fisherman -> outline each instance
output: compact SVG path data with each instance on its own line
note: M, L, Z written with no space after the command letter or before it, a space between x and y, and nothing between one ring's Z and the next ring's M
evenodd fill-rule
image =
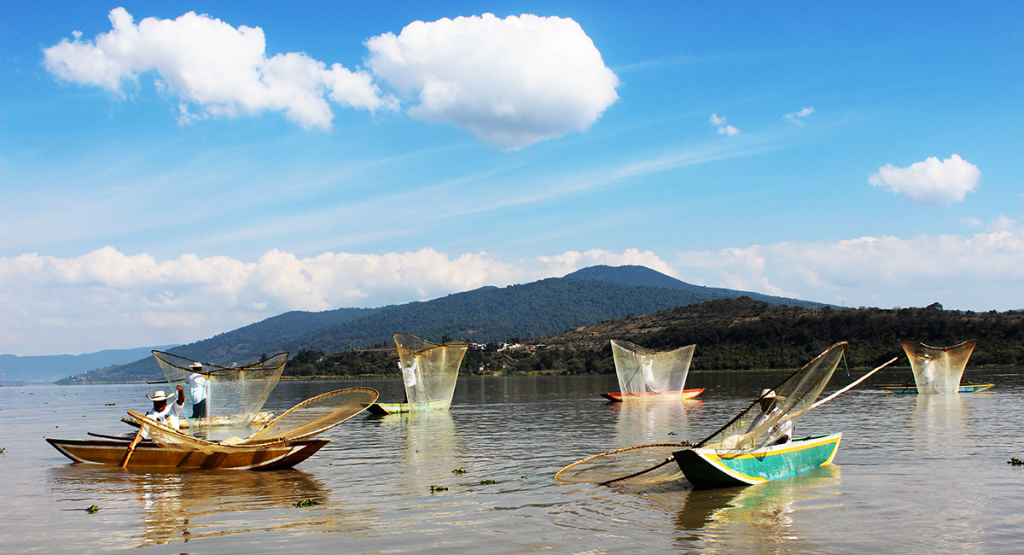
M785 401L784 397L777 396L774 390L770 389L764 389L759 399L759 403L762 413L749 427L747 431L748 434L765 421L779 416L780 412L778 405L778 401ZM783 416L769 428L765 435L778 438L771 444L775 445L787 443L792 439L794 425L792 421Z
M198 362L193 362L190 366L193 372L185 381L190 384L190 396L192 403L192 419L201 419L207 417L207 404L209 380L204 375L199 373L203 367L202 363Z
M176 386L177 397L175 402L168 404L167 401L175 398L175 394L165 394L163 390L156 391L153 396L147 396L153 403L153 409L146 413L146 417L176 430L180 430L179 420L184 402L185 398L184 389L181 385ZM129 452L134 452L136 446L144 439L148 439L148 435L144 428L140 428L140 432L134 438L128 449Z

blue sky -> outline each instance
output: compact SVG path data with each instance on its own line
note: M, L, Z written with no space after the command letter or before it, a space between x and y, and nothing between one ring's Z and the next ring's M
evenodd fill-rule
M81 2L0 6L0 205L0 352L21 355L74 353L199 340L289 310L321 310L424 300L479 287L529 282L596 264L642 264L689 282L854 306L924 306L937 301L949 308L980 311L1024 308L1019 286L1024 275L1024 180L1021 176L1024 73L1024 8L1015 3L788 3L782 6L759 3L443 2L370 5L318 2L289 5L207 2L163 4Z

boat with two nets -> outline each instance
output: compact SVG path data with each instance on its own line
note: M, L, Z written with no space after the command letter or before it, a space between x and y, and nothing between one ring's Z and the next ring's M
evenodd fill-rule
M48 443L76 463L147 467L203 469L273 470L293 467L311 456L328 443L329 439L315 437L362 412L378 398L378 392L370 388L359 387L333 391L305 400L269 422L256 432L245 438L234 437L220 441L201 439L159 423L139 413L128 411L129 415L140 424L139 433L148 438L131 450L132 437L103 436L99 439L47 439Z
M915 385L909 385L909 381L901 384L876 384L873 386L892 394L941 394L982 392L992 388L994 384L961 384L962 378L967 363L977 344L977 340L969 340L950 347L932 347L918 341L905 341L900 343L910 362Z
M379 415L398 414L414 412L437 411L449 410L455 387L460 366L469 345L464 341L452 341L441 344L437 344L409 334L399 333L393 336L398 353L406 399L404 403L375 403L367 407L369 413Z
M671 351L659 352L623 340L610 340L620 392L603 393L602 396L612 402L676 402L695 398L705 389L684 389L694 351L695 345L686 346Z
M773 388L764 390L761 395L723 427L696 444L650 444L615 450L583 459L560 470L555 477L562 482L592 482L604 485L621 482L654 483L685 478L695 490L754 484L785 478L832 462L842 437L841 432L791 439L794 423L809 411L839 396L897 359L892 359L822 400L817 400L831 378L848 348L847 341L835 344ZM628 474L629 469L642 469Z

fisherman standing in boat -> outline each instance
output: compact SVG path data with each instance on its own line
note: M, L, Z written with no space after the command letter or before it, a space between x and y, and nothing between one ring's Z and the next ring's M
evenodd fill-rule
M774 390L768 389L763 389L759 402L762 413L750 426L747 430L748 434L760 425L770 419L778 417L781 409L778 406L778 401L782 401L786 398L777 396ZM770 444L774 445L788 443L792 438L794 426L792 420L787 419L783 416L766 431L765 436L776 437L778 438Z
M176 386L177 399L169 405L167 401L175 398L175 394L165 394L163 390L156 391L153 396L147 396L153 403L153 409L146 413L146 417L176 430L180 430L179 420L181 416L185 398L184 389L181 385ZM140 427L139 431L128 448L129 453L134 452L136 446L144 439L149 439L144 427Z
M192 403L192 413L191 418L196 419L201 419L207 417L207 404L209 380L203 375L197 372L202 371L203 365L199 362L194 362L189 366L193 373L185 381L190 384L190 396Z

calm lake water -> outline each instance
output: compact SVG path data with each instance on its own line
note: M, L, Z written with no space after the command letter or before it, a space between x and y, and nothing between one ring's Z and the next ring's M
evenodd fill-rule
M0 549L3 553L96 552L139 548L153 553L518 553L548 550L560 553L674 552L751 553L1020 553L1024 544L1024 468L1006 464L1011 457L1024 458L1023 371L968 369L964 380L997 384L987 393L937 396L894 396L863 386L807 414L797 425L798 434L844 432L835 464L788 479L753 487L691 492L682 484L644 488L555 483L553 476L559 468L591 454L643 443L699 440L726 422L766 387L774 386L784 374L761 372L692 372L687 387L708 387L699 400L675 405L611 405L598 394L618 389L614 376L460 378L451 412L425 415L354 418L327 433L332 443L293 470L261 473L241 471L146 471L73 464L46 443L44 437L85 438L88 431L120 434L131 430L118 421L127 409L146 410L149 385L0 387L0 475ZM355 385L378 388L382 401L399 401L400 381L281 382L267 406L281 410L318 393ZM868 382L904 382L909 369L878 374ZM841 366L825 394L852 381ZM315 507L296 508L296 501L317 500ZM447 486L449 490L431 494L430 485ZM92 504L101 509L92 515L83 510Z

